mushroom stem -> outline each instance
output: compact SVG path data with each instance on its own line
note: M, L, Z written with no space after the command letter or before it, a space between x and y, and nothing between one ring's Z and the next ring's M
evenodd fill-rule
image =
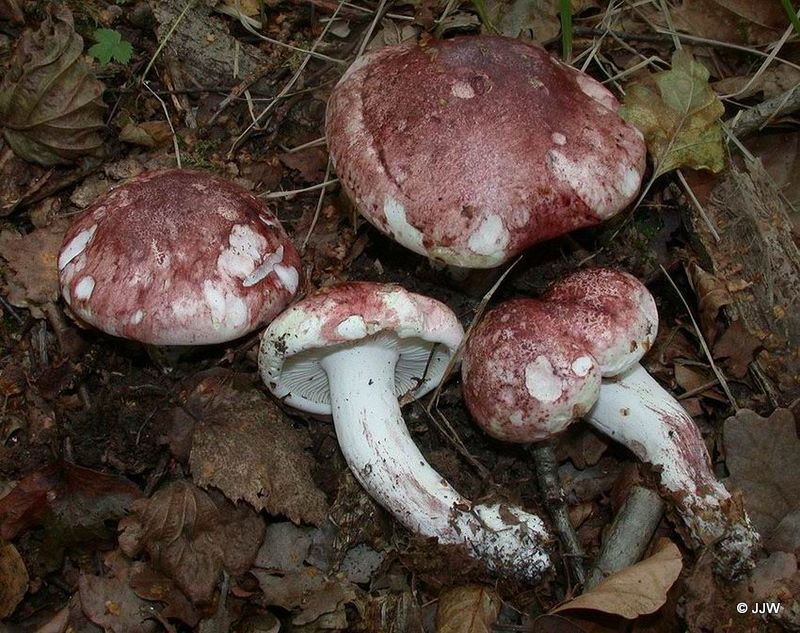
M390 344L373 338L353 346L342 347L326 355L321 364L328 377L333 418L340 447L351 470L366 491L410 530L427 537L437 537L440 543L465 545L491 569L533 581L538 579L551 567L544 545L549 537L539 517L512 506L501 504L472 504L455 491L446 480L429 465L415 444L405 425L395 391L395 369L399 356L396 340Z
M640 459L655 466L659 472L661 487L668 492L689 531L691 538L697 546L714 546L720 571L731 577L736 577L752 568L754 551L759 539L746 514L712 473L710 459L699 430L693 420L670 393L658 384L640 364L636 364L621 374L603 380L598 401L585 417L588 422L629 449Z

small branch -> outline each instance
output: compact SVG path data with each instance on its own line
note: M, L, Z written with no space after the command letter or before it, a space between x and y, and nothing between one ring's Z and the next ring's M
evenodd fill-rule
M730 124L730 132L736 137L745 137L760 130L777 118L788 115L800 110L800 84L778 96L763 102L743 112L738 113L732 120Z
M585 590L590 590L607 576L633 565L641 559L664 513L664 503L656 492L640 486L633 486L626 500L613 522L585 585Z
M572 579L578 584L583 585L586 577L583 561L585 555L576 533L570 521L567 509L566 497L558 476L558 464L554 449L554 440L546 440L531 445L531 452L534 458L538 483L547 509L552 519L555 529L564 548L563 556L566 560Z

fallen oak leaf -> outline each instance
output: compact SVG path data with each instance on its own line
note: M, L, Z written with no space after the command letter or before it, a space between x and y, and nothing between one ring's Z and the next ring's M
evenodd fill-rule
M436 617L436 633L490 633L499 614L501 606L501 600L496 591L490 587L482 585L472 584L445 589L441 592Z
M749 364L753 361L757 353L762 347L762 341L750 332L741 318L731 324L714 345L713 354L716 359L726 359L726 368L731 375L736 378L743 378L747 373Z
M12 614L27 592L29 580L28 573L23 560L13 544L0 544L0 622Z
M43 318L42 306L58 299L60 290L58 277L57 260L63 237L69 223L65 220L59 220L46 227L33 230L25 236L10 230L0 231L0 256L7 261L9 267L5 273L4 292L13 306L29 309L35 318Z
M661 539L654 554L646 559L608 577L591 590L552 610L550 615L576 609L583 609L621 616L628 619L633 619L656 611L667 601L667 592L677 579L682 569L682 561L680 552L676 545L666 539Z
M673 54L671 69L651 75L648 81L628 86L625 102L618 112L627 122L636 126L644 135L648 150L654 162L654 178L679 168L706 169L716 173L725 167L725 156L720 118L724 113L724 107L708 83L709 74L703 65L695 61L684 48Z
M33 526L43 525L69 531L87 530L101 532L106 530L105 521L118 519L141 494L137 487L123 478L81 467L62 461L50 465L25 477L0 502L0 537L11 540Z
M225 570L232 575L237 575L247 570L254 560L264 534L264 522L250 507L243 504L235 506L219 494L209 494L187 481L174 481L155 492L151 499L142 499L133 504L130 515L120 521L119 545L126 555L133 557L144 551L148 552L153 566L174 580L178 587L195 603L208 601L212 595L221 571Z
M794 417L789 409L776 409L769 418L765 418L748 409L742 409L724 422L724 442L726 461L732 485L743 492L748 512L754 524L765 538L769 538L772 532L786 516L800 509L800 499L796 493L800 488L800 440L797 435Z
M322 526L327 514L327 503L324 495L317 487L311 475L313 460L305 450L309 440L302 430L294 429L280 408L253 386L250 377L222 370L212 370L204 375L187 399L186 407L197 422L194 427L189 461L194 481L202 487L214 486L234 502L244 500L258 510L264 509L271 514L283 514L296 523L304 522Z

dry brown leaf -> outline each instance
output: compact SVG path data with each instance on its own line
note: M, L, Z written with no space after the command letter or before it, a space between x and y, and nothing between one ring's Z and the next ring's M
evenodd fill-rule
M301 430L294 429L282 411L260 391L253 388L250 378L223 371L215 371L205 375L188 399L186 407L198 421L194 431L190 456L190 465L195 482L203 487L215 486L233 501L245 500L258 510L265 509L272 514L284 514L293 521L322 525L327 514L327 505L324 495L316 486L311 476L313 461L305 450L309 440ZM237 381L244 384L234 386Z
M693 35L717 40L746 45L768 44L776 40L788 25L788 19L780 2L760 2L752 0L684 0L683 4L672 11L672 17L676 27Z
M178 619L191 627L196 626L200 619L199 614L183 593L179 590L173 580L157 572L147 565L139 563L132 571L129 582L131 589L142 599L161 602L166 605L161 612L161 617L169 619Z
M761 341L748 330L742 319L738 319L732 323L715 344L713 348L714 358L727 359L725 364L729 374L737 378L743 378L747 373L749 364L753 361L757 352L762 346Z
M249 17L253 17L260 14L261 4L260 0L224 0L224 4L241 13Z
M475 584L449 588L444 590L440 593L436 621L436 633L490 633L499 613L501 606L501 599L495 590L490 587Z
M35 230L23 236L14 231L7 230L0 232L0 256L8 262L10 272L5 273L4 293L12 305L29 309L35 318L44 318L40 307L49 302L57 301L60 291L57 264L57 260L64 234L69 223L65 220L59 220L47 227Z
M146 121L138 124L131 121L123 126L119 134L119 140L129 143L151 148L166 144L172 138L172 134L169 125L166 121Z
M23 560L14 545L10 544L0 545L0 621L12 614L27 592L29 577Z
M681 554L676 545L665 538L659 542L657 551L651 556L640 562L608 577L590 591L552 610L551 614L576 609L586 609L633 619L641 615L655 612L666 602L668 590L678 578L682 568Z
M727 464L732 485L743 491L748 512L757 529L766 539L786 515L800 509L800 440L797 436L794 417L789 409L778 409L768 418L764 418L749 410L742 409L724 422L724 442Z
M4 135L9 144L19 156L29 161L45 165L69 162L83 155L95 152L102 147L105 106L101 97L104 88L83 61L83 40L74 30L72 15L65 3L50 3L47 17L37 32L26 31L20 39L8 70L0 87L0 122L4 127Z
M697 297L701 330L707 342L711 344L716 338L719 327L717 321L718 313L722 307L733 303L734 299L726 284L720 279L704 270L693 261L689 266L689 274Z
M113 552L106 557L106 564L111 567L110 574L104 577L82 574L78 581L81 604L84 613L91 621L100 626L108 633L148 633L156 630L157 624L153 617L153 604L139 598L128 584L130 574L141 564L129 562L117 553Z
M214 497L186 481L175 481L155 493L150 499L140 500L133 505L130 515L120 522L120 546L127 555L133 557L143 550L149 553L153 566L172 578L185 594L196 603L210 599L223 568L233 575L245 572L252 563L263 538L264 521L245 505L235 506L220 496Z

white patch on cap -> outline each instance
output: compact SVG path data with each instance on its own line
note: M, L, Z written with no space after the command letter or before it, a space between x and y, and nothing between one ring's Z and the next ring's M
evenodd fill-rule
M589 153L574 161L555 149L551 149L547 153L549 168L554 177L571 189L589 208L598 218L605 219L614 215L624 204L630 196L626 195L621 199L620 195L623 189L635 192L634 182L638 188L639 176L635 171L619 162L615 165L609 160L599 161L594 153Z
M229 247L222 250L217 260L217 268L220 272L237 278L244 279L251 275L262 260L264 250L267 246L267 242L264 237L246 225L234 225L228 237Z
M58 260L58 267L59 271L63 270L65 266L77 256L82 253L85 248L94 235L98 225L96 223L89 228L82 231L77 234L62 250Z
M587 356L581 356L573 361L571 365L572 370L576 375L580 377L584 377L588 374L591 369L593 365L593 359Z
M557 145L562 146L566 144L566 138L564 134L558 132L554 132L551 136L552 141Z
M145 314L143 310L139 309L132 316L130 320L130 324L137 325L142 322Z
M562 380L555 374L554 369L549 359L543 356L538 356L535 360L525 366L525 382L527 390L532 397L542 402L548 403L556 401L561 395L562 391Z
M474 97L475 93L472 87L469 83L462 81L457 81L451 86L451 91L454 96L463 99L469 99Z
M384 214L388 226L396 240L403 245L420 254L427 254L423 244L423 237L420 231L408 223L404 207L401 203L390 196L385 196L383 208Z
M242 285L245 287L249 287L257 283L263 279L275 269L276 265L283 261L284 248L281 244L274 253L269 254L263 262L250 274L243 280Z
M367 335L367 328L363 318L359 315L352 315L339 323L335 330L336 334L343 338L350 340L354 340L362 338Z
M622 179L618 188L618 191L624 196L629 198L634 196L639 190L641 182L641 175L636 168L630 167L624 170Z
M292 266L285 266L279 264L275 266L274 271L278 278L289 293L293 294L297 291L299 284L299 274L296 268Z
M212 324L216 327L230 331L244 324L247 319L247 306L241 298L229 292L222 290L213 281L205 280L203 288L203 294L211 313Z
M616 111L618 105L615 97L597 81L581 73L576 73L575 75L578 84L582 92L596 101L609 110Z
M80 300L88 300L91 296L95 287L95 279L91 276L85 276L76 284L74 292L76 298Z
M509 240L509 234L501 219L498 215L489 215L483 219L480 225L472 234L469 238L468 243L469 248L476 254L489 256L504 252Z

